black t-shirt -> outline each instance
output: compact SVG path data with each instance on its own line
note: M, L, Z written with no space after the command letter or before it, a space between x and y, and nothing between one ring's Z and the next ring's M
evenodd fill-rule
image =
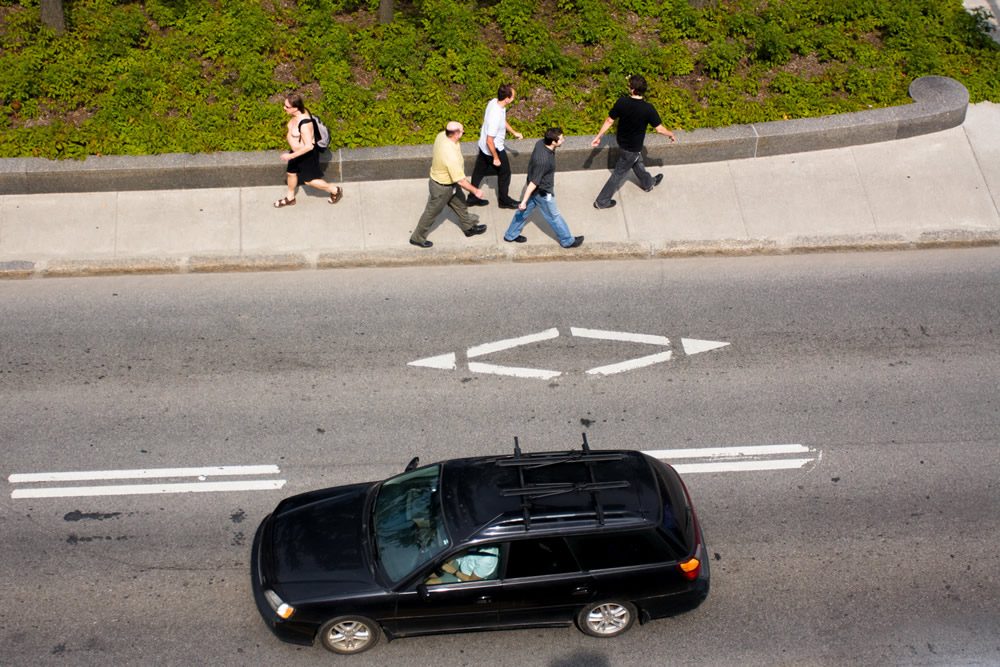
M537 189L550 193L554 193L554 185L555 161L554 150L546 147L543 139L537 141L531 155L528 168L527 181L535 183Z
M642 150L647 127L657 127L663 123L653 105L641 99L636 99L629 96L622 96L615 104L608 115L618 121L616 134L619 147L630 152L638 152Z

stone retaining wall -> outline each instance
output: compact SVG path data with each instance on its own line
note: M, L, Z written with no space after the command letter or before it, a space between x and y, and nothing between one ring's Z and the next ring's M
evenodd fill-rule
M650 167L752 158L827 149L907 138L953 128L963 123L970 96L962 84L948 77L930 76L916 79L908 89L914 103L902 106L813 118L677 132L677 143L655 134L646 139L646 164ZM133 156L106 156L60 161L37 158L0 158L0 195L69 192L93 192L263 186L284 183L284 165L274 151ZM326 178L332 182L355 182L427 177L432 147L428 145L332 150L324 155ZM616 142L612 135L596 150L589 145L593 135L568 137L559 152L559 171L608 169L616 158ZM508 141L507 148L514 173L525 173L534 139ZM461 143L466 159L473 159L477 149L474 141ZM478 127L478 120L466 124Z

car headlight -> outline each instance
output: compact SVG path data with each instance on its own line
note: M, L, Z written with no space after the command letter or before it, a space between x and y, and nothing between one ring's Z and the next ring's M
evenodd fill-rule
M287 619L292 616L295 610L293 606L287 604L273 591L269 589L264 590L264 596L269 605L276 614L283 619Z

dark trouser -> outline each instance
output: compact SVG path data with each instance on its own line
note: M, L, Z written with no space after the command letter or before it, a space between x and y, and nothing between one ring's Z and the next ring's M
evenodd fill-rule
M493 163L493 157L478 151L471 179L472 186L477 189L485 176L495 174L497 178L497 198L498 204L505 203L519 203L515 200L512 200L509 195L509 189L511 178L511 170L508 157L504 149L497 152L501 164L497 167ZM470 194L467 200L471 203L482 201Z
M653 186L655 178L645 169L641 152L633 152L620 150L618 159L611 175L599 194L596 200L597 205L603 207L610 205L611 200L630 168L638 179L640 187L644 190L650 190Z
M478 216L470 214L461 188L455 184L447 185L438 183L430 178L428 183L429 193L429 198L424 211L416 227L411 236L411 240L419 244L427 240L426 235L440 213L448 206L454 211L458 218L460 226L465 233L478 223Z

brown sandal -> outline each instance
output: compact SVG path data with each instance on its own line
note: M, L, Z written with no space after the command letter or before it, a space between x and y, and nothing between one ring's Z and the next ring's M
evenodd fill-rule
M332 204L336 204L341 199L343 195L343 190L341 186L337 186L337 191L328 198L328 203Z
M274 208L282 208L286 206L290 206L296 204L296 199L292 198L292 200L286 197L281 199L274 202Z

